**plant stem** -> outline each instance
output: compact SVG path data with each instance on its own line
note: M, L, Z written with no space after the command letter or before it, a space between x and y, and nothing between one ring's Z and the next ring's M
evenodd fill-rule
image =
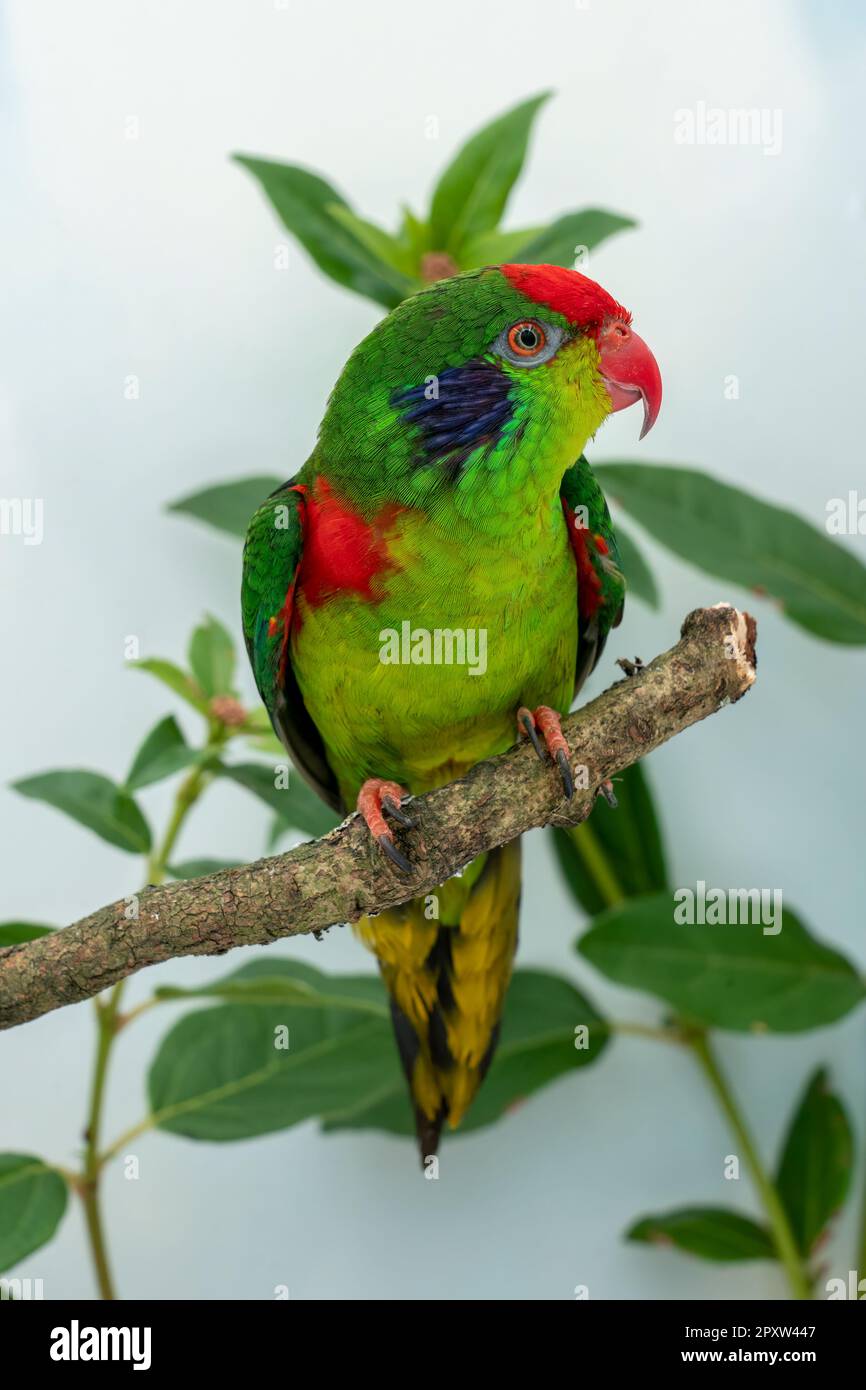
M100 1163L104 1165L119 1154L128 1144L153 1128L155 1123L154 1115L150 1114L136 1124L125 1131L100 1155Z
M858 1280L866 1279L866 1187L865 1185L862 1200L860 1244L857 1254L857 1274Z
M155 997L151 997L136 1005L135 1007L118 1014L116 1022L116 1031L119 1031L146 1012L155 1007L161 1002L159 998Z
M777 1254L786 1272L794 1296L799 1299L812 1299L812 1289L803 1259L797 1246L789 1220L775 1185L767 1174L732 1091L718 1064L705 1032L692 1030L684 1024L658 1029L631 1024L617 1026L616 1030L668 1041L679 1041L690 1046L741 1147L766 1214ZM615 906L627 897L610 863L603 845L587 823L583 823L571 833L572 840L607 907ZM866 1267L866 1197L864 1199L862 1266Z
M156 885L164 881L169 860L181 829L190 810L202 793L210 775L203 766L195 766L180 785L176 794L172 813L161 844L153 850L147 861L147 883ZM226 740L213 732L206 751L216 751Z
M114 987L105 1003L95 1000L97 1023L97 1047L91 1086L91 1095L85 1137L85 1151L84 1168L80 1190L84 1209L93 1262L100 1294L102 1300L113 1300L115 1296L106 1247L100 1202L99 1185L101 1167L99 1159L99 1142L107 1071L115 1029L115 1018L122 991L123 981Z
M617 1035L638 1037L667 1042L674 1045L683 1045L684 1039L681 1029L675 1025L647 1025L635 1022L612 1022L609 1026L611 1033Z
M601 842L589 823L586 821L568 832L606 907L614 907L628 896L619 881Z
M810 1282L787 1215L776 1188L766 1171L729 1085L711 1048L705 1033L701 1032L692 1035L688 1042L742 1150L769 1222L771 1235L780 1261L785 1269L794 1297L798 1299L812 1299L812 1291Z
M116 1296L109 1263L100 1198L100 1178L108 1154L101 1154L99 1147L107 1076L113 1044L119 1030L132 1016L144 1011L144 1004L124 1017L119 1011L125 981L119 981L105 1001L95 1000L97 1024L97 1041L86 1130L83 1171L77 1185L83 1204L92 1260L100 1295L103 1300L114 1300ZM152 851L147 860L146 884L158 884L164 881L169 860L187 815L202 793L211 775L203 763L208 753L216 753L226 741L227 731L221 725L211 725L202 765L195 766L179 786L165 833L159 846Z

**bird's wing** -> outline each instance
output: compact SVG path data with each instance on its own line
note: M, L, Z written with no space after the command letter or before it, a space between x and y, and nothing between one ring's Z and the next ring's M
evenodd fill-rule
M600 658L610 629L618 625L622 618L626 586L611 518L603 493L585 458L581 456L564 475L560 495L577 566L578 648L575 676L575 695Z
M323 741L304 703L291 663L291 635L297 577L302 557L306 519L306 489L302 472L274 492L256 511L249 525L243 554L242 615L244 636L257 687L276 731L307 781L330 806L339 812L344 809L334 775L327 761Z

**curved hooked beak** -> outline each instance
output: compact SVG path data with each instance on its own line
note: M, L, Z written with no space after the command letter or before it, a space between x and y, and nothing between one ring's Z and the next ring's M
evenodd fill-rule
M640 436L641 440L649 432L658 417L662 398L662 383L658 365L648 346L623 319L612 319L607 322L599 333L598 341L600 371L611 399L613 412L624 409L641 399L644 403L644 421Z

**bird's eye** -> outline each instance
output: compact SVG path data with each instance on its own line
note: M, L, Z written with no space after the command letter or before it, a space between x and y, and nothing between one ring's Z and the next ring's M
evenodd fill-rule
M564 336L563 331L555 325L546 325L534 319L525 319L514 323L502 331L492 346L492 351L515 366L530 367L549 361L560 345Z
M513 352L520 356L533 356L546 346L546 338L543 328L536 321L528 320L512 326L508 331L508 343Z

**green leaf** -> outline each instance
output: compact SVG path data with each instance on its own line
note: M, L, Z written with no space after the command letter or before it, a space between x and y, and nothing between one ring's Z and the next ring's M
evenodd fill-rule
M233 158L257 179L286 228L295 236L322 271L334 281L389 308L395 307L416 287L411 280L373 253L366 242L334 215L334 207L348 208L346 200L320 176L301 167L236 154Z
M203 997L263 1005L283 1003L305 1008L348 1010L390 1022L390 1010L381 978L375 975L339 976L325 974L299 961L278 957L270 957L266 960L253 961L212 984L193 988L162 986L154 991L156 997L165 1001Z
M205 695L209 697L232 694L232 682L235 666L235 652L231 636L222 624L211 615L206 615L205 622L194 630L190 642L188 657L193 674Z
M833 1023L858 1005L866 992L855 968L840 953L814 939L791 911L784 909L780 932L765 936L761 925L729 923L722 925L678 924L674 919L675 904L670 892L631 900L602 914L578 943L579 952L611 980L658 995L688 1017L707 1025L739 1031L797 1032Z
M828 1086L826 1069L820 1067L809 1080L789 1129L780 1162L777 1184L780 1196L786 1209L801 1253L806 1257L811 1254L830 1221L843 1205L850 1186L854 1156L854 1141L849 1120L841 1102Z
M13 1153L0 1153L0 1271L10 1268L52 1238L65 1212L67 1203L67 1187L62 1177L36 1156Z
M274 767L260 763L248 763L219 766L219 773L256 795L274 810L284 823L306 833L312 838L317 838L334 828L340 818L316 796L303 780L300 774L286 762L280 765L281 771L289 768L288 787L278 787L275 782L276 774Z
M251 517L264 500L281 485L282 479L269 475L259 475L206 488L188 495L170 504L166 509L170 512L188 515L228 534L243 538L246 533Z
M242 861L217 859L213 858L202 858L184 861L168 866L166 871L174 880L188 880L201 877L230 868L240 867Z
M412 1130L411 1108L393 1040L388 1002L377 976L330 976L299 962L277 957L252 962L214 984L196 989L163 986L156 997L167 1000L214 996L231 1002L186 1016L166 1035L150 1073L150 1099L158 1126L196 1139L231 1140L268 1132L317 1116L324 1119L326 1128L377 1128L408 1135ZM518 971L512 982L498 1057L461 1131L492 1123L507 1109L557 1077L597 1059L607 1040L608 1028L593 1008L565 979L536 971ZM275 1030L288 1028L288 1050L274 1048ZM579 1025L587 1026L587 1047L575 1046Z
M460 263L462 269L473 269L489 265L498 265L515 261L515 254L520 248L540 234L544 229L543 225L537 227L508 231L496 230L484 233L468 241L461 250Z
M267 757L277 761L286 757L286 749L270 728L268 732L255 734L248 739L249 748ZM246 734L246 729L239 731Z
M197 758L197 752L187 744L174 716L167 716L154 727L138 749L125 782L125 790L135 791L168 777L192 763Z
M840 643L859 644L866 642L866 567L850 552L789 510L766 502L693 469L617 462L594 465L594 471L608 498L616 500L657 539L698 568L778 600L785 615L815 635Z
M651 793L641 766L636 763L615 780L615 790L619 805L615 811L600 800L588 821L570 830L553 830L554 846L560 867L577 902L591 917L604 909L616 894L631 898L653 892L664 887L667 881L665 860L660 831Z
M511 190L521 171L525 159L530 131L538 110L552 93L546 92L521 103L478 131L459 151L442 175L433 194L430 217L431 241L433 250L460 252L467 242L498 226Z
M492 1066L468 1114L455 1133L456 1137L493 1123L538 1090L576 1068L591 1064L599 1057L608 1039L608 1026L587 999L564 978L546 972L524 969L515 971L507 996L501 1039ZM415 1132L403 1076L399 1069L375 1097L359 1096L340 1113L330 1115L325 1122L325 1130L352 1128L383 1130L401 1135ZM580 1025L586 1025L586 1048L576 1046Z
M8 922L0 924L0 947L4 947L23 943L51 933L56 930L53 926L26 922Z
M398 1067L389 1019L338 1005L319 1008L293 1002L269 1003L233 1002L194 1012L181 1019L164 1038L149 1074L150 1104L158 1127L195 1139L223 1142L269 1133L347 1106L380 1091L383 1081L397 1074ZM288 1047L276 1046L287 1039Z
M209 715L208 703L202 692L190 676L174 663L160 658L147 658L129 663L132 669L141 670L151 674L205 716Z
M260 705L248 712L245 720L239 731L244 734L256 736L263 736L270 735L275 738L271 722L266 710ZM283 747L278 741L277 748Z
M272 819L265 840L265 855L275 854L281 841L291 833L291 828L276 814Z
M571 268L582 269L581 247L591 250L612 235L638 225L633 219L601 209L591 208L562 215L548 226L539 230L522 244L514 247L512 253L514 262L524 264L553 264Z
M113 845L132 853L148 853L151 846L150 829L135 800L105 775L83 770L56 770L20 780L12 784L13 789L23 795L46 803L63 812Z
M335 219L365 245L372 255L394 269L414 283L416 289L420 288L422 283L415 273L415 267L409 247L386 231L375 224L359 217L343 204L332 204L327 210Z
M724 1209L696 1207L682 1209L644 1218L635 1223L625 1235L628 1240L664 1246L671 1246L712 1261L729 1262L777 1258L769 1232L750 1218Z
M653 575L643 554L630 534L617 523L615 531L622 567L626 580L628 597L634 596L639 598L656 611L660 606L659 592Z
M399 242L406 247L411 265L415 266L419 265L424 253L431 249L429 225L419 219L408 205L401 205L401 223L399 233Z

